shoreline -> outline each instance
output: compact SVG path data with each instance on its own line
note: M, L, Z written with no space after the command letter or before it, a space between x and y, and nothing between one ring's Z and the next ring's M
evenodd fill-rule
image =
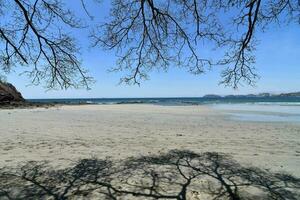
M3 110L31 109L42 108L47 109L51 108L68 107L74 107L89 106L93 107L102 106L136 106L138 107L143 105L146 106L178 107L195 107L199 106L208 107L218 112L224 116L228 119L236 121L241 121L258 122L256 123L264 122L262 123L273 122L300 123L300 106L287 104L288 105L272 104L260 104L238 103L222 103L214 104L216 103L204 104L162 104L129 102L121 103L83 103L85 102L70 103L52 102L54 103L36 102L13 102L4 104L0 102L0 111Z
M167 97L159 98L161 97L143 98L71 98L49 99L27 99L26 103L19 102L8 104L7 103L6 107L21 106L25 107L32 106L30 107L45 105L62 105L94 105L128 104L140 104L163 105L171 106L174 105L179 105L183 106L192 105L205 105L216 104L214 105L223 104L238 104L261 105L273 105L296 106L300 106L300 97L245 97L240 97L215 98L197 97Z

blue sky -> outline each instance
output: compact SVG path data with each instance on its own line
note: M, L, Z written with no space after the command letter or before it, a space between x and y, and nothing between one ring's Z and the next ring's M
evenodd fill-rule
M119 78L123 75L119 73L108 73L107 70L115 65L116 58L113 52L104 51L99 48L83 48L81 57L83 61L83 65L90 71L90 75L94 77L97 82L91 86L92 89L88 91L84 89L75 90L73 89L58 91L47 91L41 86L31 86L29 80L24 76L18 76L15 72L8 75L7 80L15 85L21 91L25 98L81 98L124 97L184 97L201 96L205 94L239 94L269 92L277 93L295 91L300 91L300 25L291 25L288 27L281 27L275 26L263 33L259 33L257 37L260 41L256 53L256 57L257 61L256 66L260 78L255 87L247 86L241 86L237 90L219 85L221 69L214 68L210 71L204 74L195 76L189 73L184 69L170 68L167 73L163 72L152 72L150 75L150 80L143 82L140 86L119 85ZM107 15L108 5L105 3L100 6L89 7L90 11L96 15L102 20ZM80 45L85 46L89 46L88 35L88 30L79 30L74 33ZM71 5L80 17L84 15L79 7L80 3Z

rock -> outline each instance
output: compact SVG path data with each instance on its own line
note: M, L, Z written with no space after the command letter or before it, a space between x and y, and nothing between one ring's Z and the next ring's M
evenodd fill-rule
M0 104L15 102L24 102L25 100L22 96L20 92L11 84L0 81Z

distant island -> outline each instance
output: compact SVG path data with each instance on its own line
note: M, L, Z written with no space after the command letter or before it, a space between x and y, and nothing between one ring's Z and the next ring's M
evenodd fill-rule
M250 98L273 97L300 97L300 92L293 92L289 93L283 93L279 94L263 93L255 94L239 95L227 95L223 96L214 94L208 94L203 96L203 98L239 98L243 97Z
M300 92L294 92L292 93L283 93L278 96L281 96L294 97L300 97Z

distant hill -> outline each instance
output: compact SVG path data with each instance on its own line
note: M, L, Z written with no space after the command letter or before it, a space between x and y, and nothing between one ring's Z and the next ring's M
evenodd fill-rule
M291 93L283 93L277 96L288 97L300 97L300 92L293 92Z
M268 93L261 93L255 96L260 97L267 97L274 96L272 94Z
M222 98L222 96L213 94L206 94L208 95L204 95L203 98Z
M251 98L268 97L300 97L300 92L293 92L291 93L283 93L279 94L263 93L255 94L239 95L228 95L222 96L214 94L212 94L204 95L203 98L243 98L243 97L247 98Z

